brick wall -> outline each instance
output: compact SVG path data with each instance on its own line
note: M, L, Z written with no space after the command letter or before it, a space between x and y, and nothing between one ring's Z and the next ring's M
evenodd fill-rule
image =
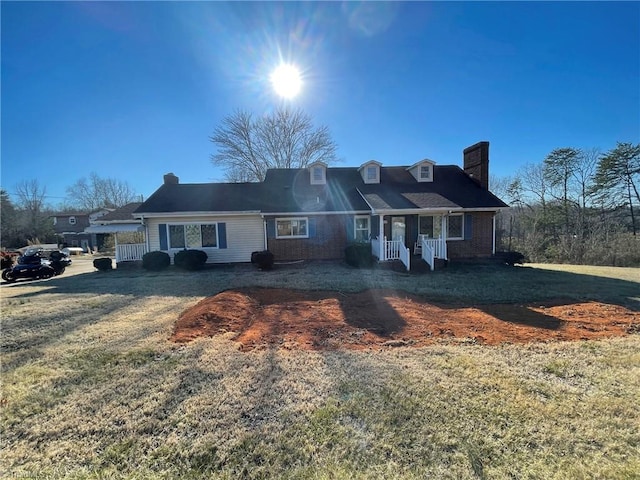
M448 255L450 259L463 258L468 258L487 257L492 255L493 243L493 212L476 212L472 214L472 236L470 240L451 240L447 241Z
M268 238L268 248L274 255L276 261L282 260L286 261L318 259L344 259L344 250L347 244L347 221L353 221L352 217L343 215L327 215L325 216L309 216L315 219L315 234L312 238L300 239L286 239Z

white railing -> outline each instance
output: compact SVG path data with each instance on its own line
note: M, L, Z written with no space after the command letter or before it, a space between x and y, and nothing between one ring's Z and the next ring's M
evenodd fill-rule
M399 258L405 266L408 272L409 270L410 272L410 249L405 246L403 242L400 242L399 249L398 247L399 254Z
M447 259L447 249L446 240L438 238L439 239L432 239L427 237L423 235L418 235L418 242L422 247L426 244L432 248L434 254L434 258Z
M435 251L429 243L426 238L422 237L421 240L421 257L430 267L433 272L435 263Z
M387 241L385 236L384 243L384 252L385 260L391 260L400 259L400 250L402 245L402 241L396 240Z
M380 261L393 260L401 260L409 272L410 266L410 251L404 244L404 240L394 240L388 241L385 236L382 243L381 256Z
M125 261L129 261L142 260L142 256L147 252L146 244L142 243L143 244L118 244L116 247L116 263Z

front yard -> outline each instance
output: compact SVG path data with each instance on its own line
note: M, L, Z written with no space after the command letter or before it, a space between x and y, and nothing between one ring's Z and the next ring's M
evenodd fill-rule
M248 266L222 267L196 273L125 271L65 275L45 281L2 286L2 420L0 478L506 478L637 478L640 471L640 338L636 327L640 302L640 270L564 266L560 269L461 266L426 275L409 275L383 270L356 270L333 264L315 264L258 272ZM383 340L371 348L303 348L303 342L262 342L249 349L238 343L238 332L231 328L176 344L171 340L180 313L225 290L257 287L336 292L336 298L370 289L381 289L439 305L473 304L489 314L499 304L541 306L560 301L560 310L546 313L565 328L562 305L591 302L627 311L628 333L599 340L484 344L466 335L450 336L425 345L385 346ZM362 335L382 334L365 325ZM496 313L495 322L510 323Z

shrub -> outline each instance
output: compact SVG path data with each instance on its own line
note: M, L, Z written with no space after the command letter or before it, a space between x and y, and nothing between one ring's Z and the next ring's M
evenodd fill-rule
M149 252L143 255L143 268L150 270L156 271L161 270L167 268L170 264L170 257L167 253L160 251L152 251L154 252Z
M4 269L12 267L14 263L17 256L17 254L8 252L1 252L0 257L0 263L1 261L0 269Z
M351 266L359 268L372 266L374 262L371 250L371 244L362 242L360 243L355 243L348 245L345 249L345 262Z
M274 261L274 257L273 253L268 250L258 251L252 252L251 259L251 263L256 265L262 270L269 270L273 267Z
M526 261L525 257L522 253L515 251L508 251L504 252L496 252L494 257L498 259L502 262L508 265L513 266L516 264L521 264Z
M208 256L205 251L197 250L183 250L174 254L174 262L175 266L183 269L190 270L196 270L201 268L206 262Z
M112 269L112 258L108 258L104 257L106 258L97 258L93 260L93 265L97 270L102 271L107 271Z

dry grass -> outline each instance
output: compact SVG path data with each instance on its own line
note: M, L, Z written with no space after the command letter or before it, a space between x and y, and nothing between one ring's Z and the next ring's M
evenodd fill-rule
M372 287L404 289L427 296L504 301L528 296L538 298L566 297L603 299L637 308L638 280L533 269L478 269L472 282L468 266L418 278L385 271L359 271L333 266L258 273L246 268L229 268L193 274L171 273L153 274L116 272L57 278L44 282L2 287L2 453L0 477L5 478L381 478L640 478L640 339L638 335L604 341L491 347L452 344L420 349L403 348L365 352L303 352L272 349L242 353L226 338L201 339L179 347L167 341L178 313L206 296L231 287L261 285L324 289L329 284L343 291ZM530 284L547 286L534 292Z

